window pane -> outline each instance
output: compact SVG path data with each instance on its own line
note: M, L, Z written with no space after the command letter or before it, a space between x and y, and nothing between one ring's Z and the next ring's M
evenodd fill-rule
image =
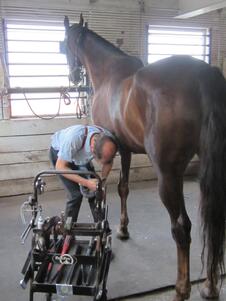
M69 82L68 78L67 76L57 77L47 77L41 76L43 77L10 77L10 83L11 87L53 87L68 86Z
M186 55L184 54L191 55L198 55L203 54L204 49L203 48L202 46L191 46L177 45L175 48L175 45L160 45L162 46L156 45L149 45L148 50L149 54L172 54L170 55L177 54L181 54Z
M13 64L9 65L9 72L11 76L22 76L27 75L25 76L34 75L40 75L38 76L45 75L63 75L68 76L69 73L68 66L64 65L11 65Z
M35 94L35 99L33 94L26 93L25 95L21 94L15 94L11 97L12 111L12 117L33 116L33 112L38 115L42 116L47 115L54 115L58 113L63 114L67 114L71 115L79 114L80 110L83 111L84 103L86 106L86 100L81 99L77 100L78 93L70 93L71 102L67 105L60 96L59 93L41 93Z
M62 26L50 25L41 25L35 24L37 25L27 24L20 24L12 23L12 24L9 22L11 21L7 22L7 29L25 29L29 30L34 29L46 30L59 31L64 31L64 28Z
M23 64L27 63L31 64L34 63L39 64L43 63L62 64L66 64L66 59L65 55L59 53L57 54L53 53L49 54L37 53L39 54L33 53L9 53L8 55L8 59L9 63L16 63Z
M178 28L174 27L170 28L153 26L153 28L150 24L148 34L148 62L151 63L157 60L174 55L189 55L209 62L210 46L210 39L208 29L184 28Z
M187 34L186 36L168 35L164 35L160 33L155 34L157 35L149 34L148 41L150 43L157 43L162 44L160 43L167 44L176 44L193 45L197 45L204 44L204 37L202 36L193 36L188 38Z
M170 34L175 36L176 35L184 35L193 36L191 35L197 36L201 36L203 35L203 31L198 30L200 29L189 30L191 29L183 30L181 27L181 30L177 28L169 30L167 29L163 29L163 27L160 29L149 29L149 33L159 34L157 33L161 32L163 34Z
M21 29L21 30L8 29L7 34L7 39L10 40L24 40L31 41L35 40L42 41L56 41L63 40L64 38L64 31L50 31L30 30L25 30Z
M59 53L59 42L64 39L64 27L52 25L51 22L47 25L39 25L26 20L24 25L19 20L14 23L11 20L6 26L7 57L9 74L10 87L15 88L34 88L57 87L68 87L69 83L68 76L69 72L65 55ZM70 93L70 102L66 97L66 102L71 104L65 104L63 97L60 101L60 93L25 93L10 94L11 104L11 117L35 116L35 114L42 116L50 115L61 114L76 114L76 110L83 107L83 103L87 101L87 97L78 99L78 93ZM48 24L45 22L39 22L42 24ZM79 101L80 106L77 105ZM60 112L59 110L60 103Z
M148 61L149 63L153 63L157 61L171 56L172 55L148 55Z
M11 52L59 52L59 43L57 42L46 42L24 41L8 41L8 51Z
M32 110L38 115L53 115L58 113L63 114L70 114L74 113L75 115L76 109L75 102L73 102L69 105L66 105L63 101L58 98L59 99L44 99L32 100L28 100L29 104L28 106L26 99L18 100L11 100L12 104L12 116L15 117L28 116L32 116L33 114ZM60 106L60 112L59 109L59 104Z

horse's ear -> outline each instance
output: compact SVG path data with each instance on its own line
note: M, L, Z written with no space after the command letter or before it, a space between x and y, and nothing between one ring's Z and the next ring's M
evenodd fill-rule
M79 25L83 26L84 21L82 13L81 12L80 17Z
M85 22L85 28L88 28L88 22Z
M70 26L69 25L69 20L68 16L65 16L64 21L64 26L67 32L67 30L68 30Z

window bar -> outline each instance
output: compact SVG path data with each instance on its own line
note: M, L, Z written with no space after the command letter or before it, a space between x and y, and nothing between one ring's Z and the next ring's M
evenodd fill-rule
M5 94L9 94L28 93L52 93L56 92L57 93L61 93L62 91L73 92L84 92L91 93L92 89L90 87L86 86L81 86L75 87L77 86L74 86L70 87L45 87L19 88L8 88L5 92Z

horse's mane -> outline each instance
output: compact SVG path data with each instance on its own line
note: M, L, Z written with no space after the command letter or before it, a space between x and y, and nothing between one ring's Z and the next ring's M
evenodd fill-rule
M108 50L112 52L126 56L128 56L127 54L118 48L113 44L93 31L85 27L83 27L83 31L85 34L83 36L83 40L86 34L90 34L93 37L98 40L98 42L102 45ZM72 29L73 27L73 25L72 24ZM74 24L74 25L78 25L76 24Z
M115 45L99 35L93 31L89 29L86 31L89 33L97 39L98 39L98 43L99 42L107 49L113 52L123 55L127 56L127 54L120 49L115 46Z

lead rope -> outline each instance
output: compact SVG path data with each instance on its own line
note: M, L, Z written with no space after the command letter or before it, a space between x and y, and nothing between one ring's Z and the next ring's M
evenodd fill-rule
M26 92L23 92L24 98L32 113L37 117L41 119L48 120L54 119L55 117L59 116L61 107L61 101L63 100L66 106L71 104L71 97L69 94L68 89L63 89L62 87L62 90L60 92L59 103L58 108L56 114L52 115L53 116L45 117L41 116L35 112L30 103L25 93ZM80 103L80 91L79 94L76 100L74 101L76 102L75 105L76 110L75 111L76 117L79 119L81 119L83 115L86 115L85 112L86 114L85 110L82 110L82 107Z
M49 120L53 119L59 115L61 106L61 97L60 95L58 107L56 114L52 115L53 116L45 117L41 116L34 111L30 103L29 104L29 100L28 100L26 95L24 91L23 93L24 97L29 108L33 114L34 115L39 118L45 120Z

